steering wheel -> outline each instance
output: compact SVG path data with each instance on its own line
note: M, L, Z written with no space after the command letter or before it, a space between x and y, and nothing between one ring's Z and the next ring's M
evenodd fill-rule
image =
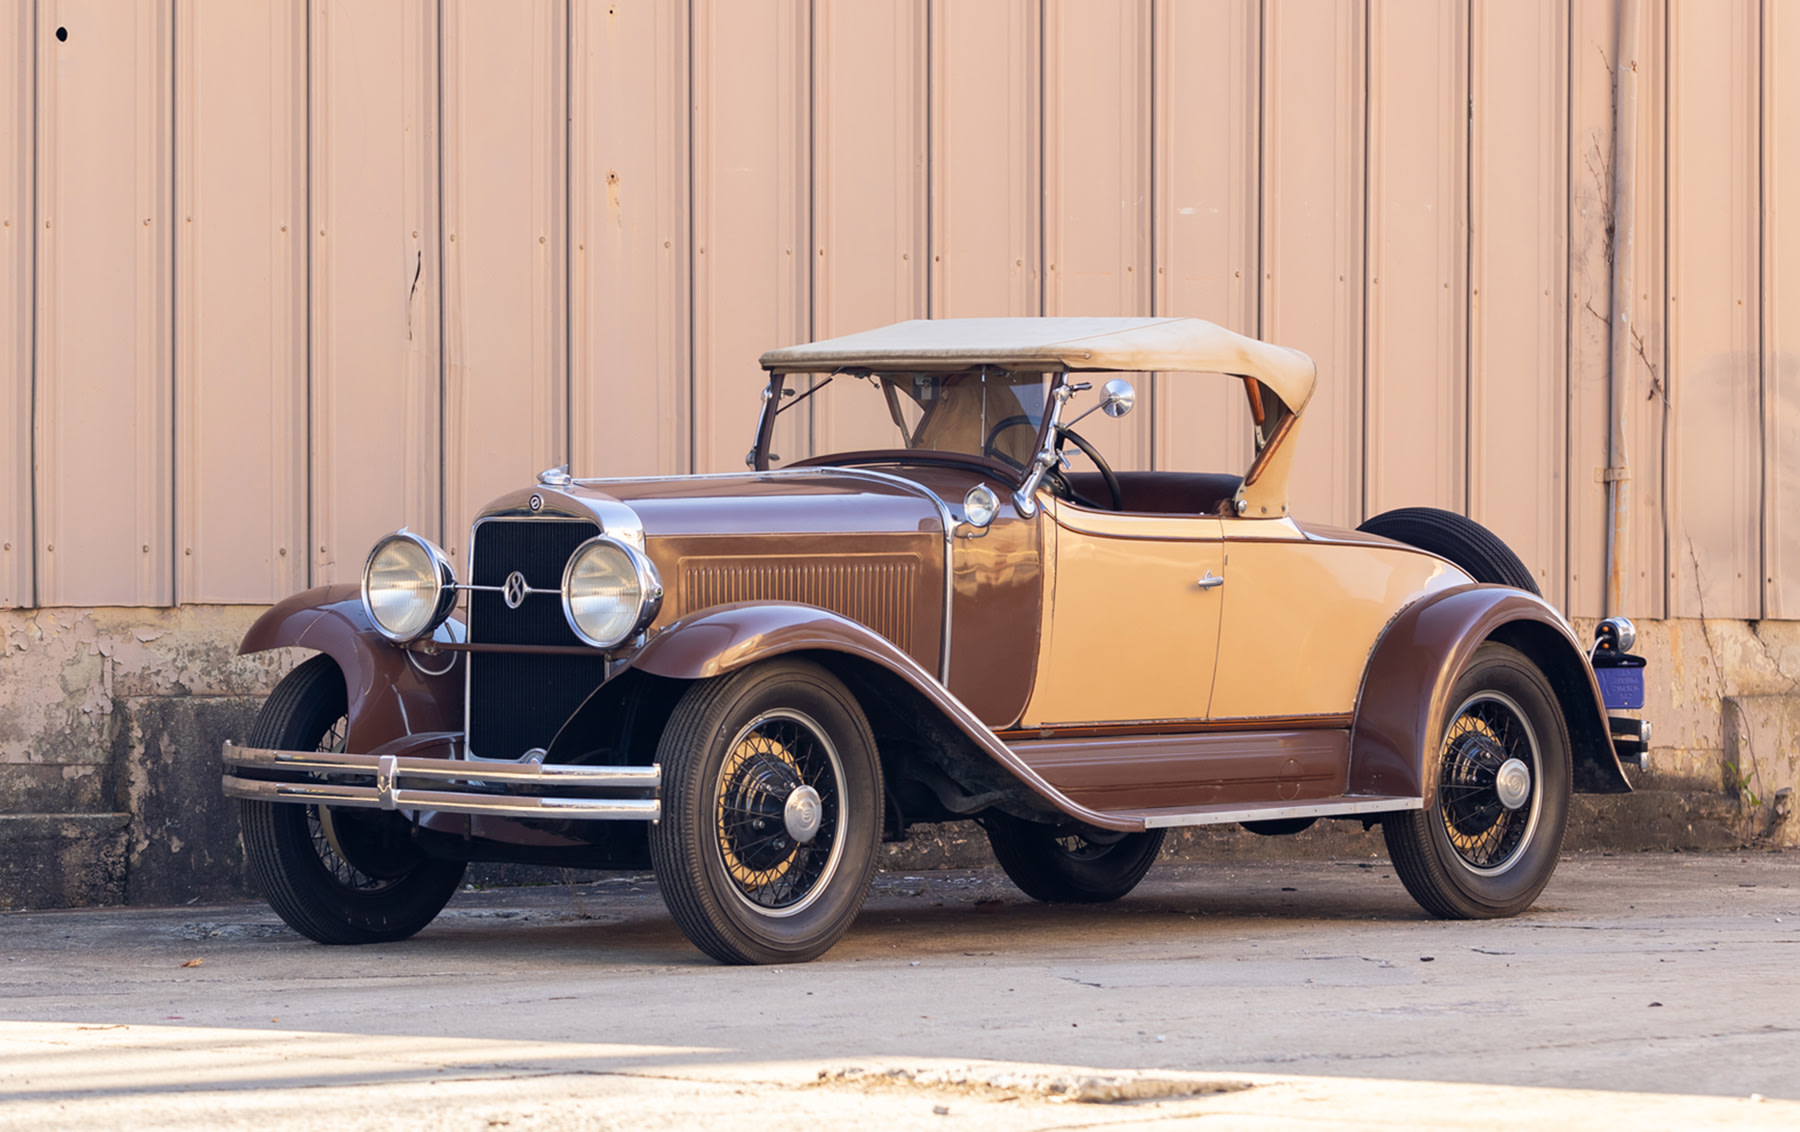
M1069 428L1057 426L1057 447L1059 451L1064 440L1072 442L1092 462L1104 481L1110 498L1111 510L1123 512L1123 492L1117 476L1095 447L1087 440ZM1080 497L1070 488L1069 495L1078 502L1089 502Z
M1070 429L1058 425L1056 446L1059 452L1064 441L1070 441L1091 460L1101 475L1109 493L1111 510L1123 511L1123 493L1116 475L1092 443ZM983 443L983 454L1022 471L1027 467L996 446L999 435L1011 428L1024 427L1034 430L1039 426L1026 415L1016 414L1002 419L990 429ZM1059 467L1053 465L1044 476L1053 495L1093 507L1102 506L1079 495L1069 483Z
M984 439L982 451L983 455L997 460L1022 472L1026 470L1026 465L1018 461L1006 452L996 447L996 441L1000 434L1012 428L1023 427L1030 429L1035 440L1038 424L1023 414L1015 414L1002 419L991 428Z

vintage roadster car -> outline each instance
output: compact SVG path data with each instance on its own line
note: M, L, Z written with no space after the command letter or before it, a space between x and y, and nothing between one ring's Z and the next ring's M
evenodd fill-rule
M1608 622L1585 649L1505 544L1465 517L1420 508L1387 513L1352 531L1299 522L1288 515L1289 468L1316 371L1307 356L1191 318L921 320L766 353L761 421L743 473L582 480L557 469L488 505L474 522L464 580L431 541L403 529L374 545L361 584L313 589L273 607L245 636L244 653L294 645L318 651L277 686L245 745L226 744L224 790L239 800L248 864L274 909L299 932L327 944L391 940L417 933L444 907L471 860L653 869L671 914L694 945L726 963L790 962L819 956L849 928L867 893L880 846L918 824L973 818L1014 883L1040 901L1112 901L1140 882L1172 827L1238 822L1262 834L1293 833L1324 817L1381 823L1398 875L1422 907L1441 917L1510 916L1531 904L1555 869L1572 791L1629 791L1621 760L1642 765L1649 725L1607 708L1641 708L1641 669L1626 621ZM1094 390L1081 374L1138 372L1242 383L1255 457L1241 475L1115 470L1075 427L1088 412L1128 413L1134 390L1119 377ZM782 463L773 448L810 439L823 454ZM1085 454L1094 470L1070 471L1069 449Z

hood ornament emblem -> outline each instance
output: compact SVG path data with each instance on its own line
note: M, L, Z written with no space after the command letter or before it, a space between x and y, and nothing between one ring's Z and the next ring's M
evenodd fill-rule
M509 609L518 609L527 595L531 590L521 572L515 570L506 578L503 589L504 601Z

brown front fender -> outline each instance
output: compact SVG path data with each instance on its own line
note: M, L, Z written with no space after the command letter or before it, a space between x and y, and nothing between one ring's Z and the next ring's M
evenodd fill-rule
M705 679L724 675L758 661L795 653L825 653L849 656L874 665L911 686L952 724L1001 766L1053 806L1086 823L1109 830L1140 831L1145 828L1142 818L1101 813L1071 801L1016 755L991 729L907 654L864 625L804 603L733 603L713 608L670 625L631 659L632 666L653 675L684 680Z
M1361 687L1352 735L1349 780L1350 794L1410 795L1434 802L1428 765L1445 727L1453 687L1477 647L1489 639L1505 643L1527 655L1546 676L1562 708L1572 744L1574 790L1590 793L1623 793L1631 790L1613 747L1598 685L1578 643L1556 611L1541 599L1522 591L1495 586L1471 585L1442 590L1406 608L1390 623L1373 650Z
M409 657L409 653L386 640L369 622L356 583L314 588L292 596L271 607L247 631L238 651L242 655L284 647L308 648L330 656L344 675L348 704L347 752L367 753L398 738L432 732L461 731L463 724L463 676L458 653L442 653L420 659L441 674L431 676Z

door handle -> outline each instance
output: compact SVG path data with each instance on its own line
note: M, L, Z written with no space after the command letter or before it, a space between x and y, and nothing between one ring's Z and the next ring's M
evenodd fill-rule
M1198 587L1204 590L1209 590L1222 586L1225 582L1225 578L1214 575L1212 571L1208 570L1205 576L1197 581Z

